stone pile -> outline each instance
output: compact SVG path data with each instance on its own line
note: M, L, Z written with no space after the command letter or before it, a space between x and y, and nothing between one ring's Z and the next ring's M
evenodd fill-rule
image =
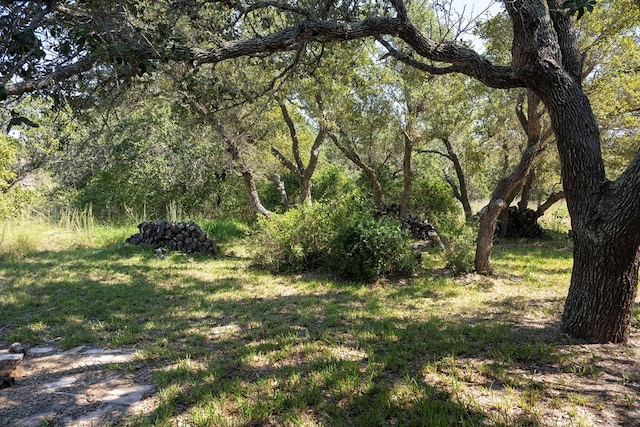
M126 240L126 243L148 245L155 249L168 250L174 250L189 253L202 253L210 255L217 255L218 251L215 241L207 236L207 233L201 229L199 225L192 221L186 222L177 222L162 220L158 220L150 222L144 221L138 225L139 233L133 235Z
M408 214L404 217L400 217L400 206L395 203L378 207L377 212L380 215L397 217L401 222L403 228L407 230L413 239L421 240L426 242L430 242L432 246L441 246L442 244L434 226L427 221L414 214Z
M519 238L523 237L528 238L538 238L542 237L544 230L537 222L539 217L535 211L531 209L520 210L518 206L512 206L508 208L506 231L505 233L504 228L505 226L504 221L500 221L496 229L496 235L503 235L506 237L515 238Z

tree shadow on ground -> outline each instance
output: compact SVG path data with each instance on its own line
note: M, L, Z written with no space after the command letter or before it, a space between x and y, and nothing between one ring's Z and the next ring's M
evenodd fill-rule
M154 378L161 391L158 406L144 417L130 420L141 425L167 422L167 417L182 417L204 425L279 425L290 424L369 425L545 425L529 402L552 402L570 397L574 391L566 384L585 383L579 394L589 401L621 399L628 393L627 404L610 405L618 420L638 424L639 379L624 367L634 357L619 346L593 360L581 360L600 348L568 340L554 321L527 322L521 315L523 303L546 305L558 301L527 301L509 298L494 303L495 311L488 317L481 306L476 314L455 315L446 313L431 316L417 312L399 310L400 303L416 298L410 283L383 300L359 286L324 286L318 276L302 285L296 277L251 276L252 280L279 281L278 290L269 292L237 275L247 267L232 259L205 261L200 269L172 258L163 263L149 254L126 250L122 258L108 250L83 259L74 252L34 257L25 262L2 266L3 293L26 292L30 295L4 300L0 324L11 324L15 331L31 332L33 341L52 339L61 330L73 336L65 342L69 347L82 341L102 346L131 345L147 354L144 364L158 368ZM527 402L515 404L513 412L496 414L496 408L479 400L473 393L512 393ZM591 365L616 386L603 395L603 377L586 378ZM430 296L436 305L446 284L444 280Z

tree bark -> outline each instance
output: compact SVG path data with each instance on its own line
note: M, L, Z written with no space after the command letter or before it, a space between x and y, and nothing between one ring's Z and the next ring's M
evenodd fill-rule
M545 212L554 204L565 197L564 191L558 191L550 194L546 201L539 205L535 213L535 218L539 218L544 215Z
M470 204L465 176L459 159L448 138L441 138L447 152L443 152L436 150L418 150L417 153L427 153L439 155L449 160L453 164L458 184L448 172L448 167L445 168L444 173L444 178L451 188L454 196L462 205L466 221L470 223L474 216Z
M527 117L521 119L527 138L527 145L521 156L520 161L511 174L501 179L496 186L492 194L489 204L481 210L478 237L476 241L475 269L480 274L490 274L490 260L493 238L496 230L498 219L503 211L508 208L531 169L532 163L539 152L544 148L545 144L552 132L541 133L541 120L542 112L539 107L542 100L531 91L527 91L528 111ZM503 229L506 233L506 222Z
M468 195L467 183L461 163L449 139L443 137L442 141L448 153L448 157L451 161L454 167L459 185L459 201L462 204L466 222L472 221L473 215Z
M413 148L414 144L412 139L409 134L410 126L407 126L407 129L403 129L404 141L403 168L403 190L400 202L400 210L399 214L402 219L407 215L411 198L413 180L413 176L411 168L411 161Z
M515 73L521 76L525 83L540 96L548 111L556 134L565 194L572 224L574 247L574 262L570 286L562 318L564 330L572 336L598 342L626 342L630 334L632 312L637 289L640 237L640 152L623 174L613 183L606 180L602 156L599 129L588 100L581 87L582 59L577 47L575 32L571 19L561 12L557 0L539 1L517 1L504 3L514 25L513 60Z
M350 160L360 168L363 172L372 186L373 194L373 200L374 206L378 207L382 206L383 200L383 189L376 172L372 167L363 162L356 152L351 149L346 145L340 142L338 138L334 134L330 133L329 135L338 149Z
M241 174L243 178L251 206L254 212L268 217L271 213L269 210L265 208L261 202L254 179L253 172L246 164L243 159L237 143L234 138L230 136L224 127L220 122L216 122L216 128L223 141L226 150L231 156L235 166L235 170Z
M492 197L491 202L479 212L480 222L478 234L476 242L475 267L476 271L480 274L486 275L490 274L490 261L493 239L498 218L507 205L502 199Z
M288 196L286 190L285 184L284 183L281 179L280 175L276 174L272 175L272 180L276 186L277 189L281 199L281 204L285 210L289 209L289 203Z
M536 173L535 168L532 168L529 173L523 184L521 194L520 200L518 203L518 207L521 212L523 212L527 210L530 199L531 191Z
M305 167L300 154L300 145L295 125L289 114L285 104L283 100L279 100L279 105L284 119L290 134L292 151L294 158L295 164L284 156L275 146L271 148L272 154L295 176L300 188L300 203L312 204L312 177L318 162L321 146L327 136L328 130L323 118L320 121L320 127L310 150L309 160L306 167ZM322 109L322 104L320 96L316 96L316 99L321 111Z

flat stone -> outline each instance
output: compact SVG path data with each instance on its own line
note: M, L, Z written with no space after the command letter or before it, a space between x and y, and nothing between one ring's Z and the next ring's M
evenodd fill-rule
M67 418L68 419L63 420L65 426L70 427L91 427L101 425L101 421L108 415L120 413L122 412L114 405L107 405L97 409L75 420Z
M44 355L47 354L52 353L56 350L52 347L35 347L30 350L31 354L34 356Z
M85 349L86 347L85 345L81 345L76 347L75 347L62 353L64 355L66 355L78 353Z
M128 406L133 404L143 399L145 393L152 390L155 386L147 385L142 385L138 386L115 389L109 392L107 396L102 399L103 402L107 402L115 404L127 405Z
M0 353L0 376L10 376L10 374L17 366L23 358L25 354L19 353L16 354L12 353L8 353Z
M69 377L64 377L57 381L44 384L44 387L53 390L68 387L72 385L77 381L77 377L67 376Z

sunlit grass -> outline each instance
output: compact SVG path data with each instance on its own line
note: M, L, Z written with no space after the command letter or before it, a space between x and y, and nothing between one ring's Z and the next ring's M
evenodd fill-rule
M523 241L498 244L494 250L492 278L472 274L456 277L436 267L399 282L383 280L371 285L337 282L327 275L273 275L253 269L238 240L227 239L234 251L217 258L174 253L165 259L155 257L152 250L122 244L126 237L135 232L135 226L105 227L94 224L88 240L78 242L77 230L36 225L27 235L33 240L19 250L3 249L0 279L2 346L17 340L32 345L52 343L67 349L85 343L109 348L132 347L139 350L158 387L158 406L145 416L126 419L130 425L193 425L197 426L252 425L443 425L556 425L557 419L545 420L545 413L555 411L574 425L589 425L584 411L596 408L597 396L571 388L574 380L602 381L600 361L564 339L557 326L571 271L571 253L569 240ZM622 372L618 384L627 391L618 398L629 406L638 399L635 373ZM429 266L444 265L437 254L430 254ZM12 231L3 237L8 243L20 233Z

